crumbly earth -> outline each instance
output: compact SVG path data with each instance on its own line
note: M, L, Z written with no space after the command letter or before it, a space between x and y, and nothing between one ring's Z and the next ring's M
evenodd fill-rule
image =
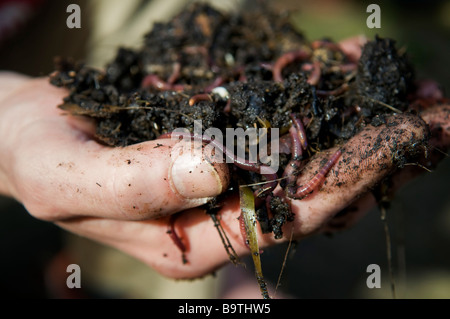
M96 139L110 146L125 146L153 139L178 127L193 129L194 120L201 120L203 128L272 127L280 128L280 134L286 133L291 125L290 114L295 114L305 125L309 146L302 159L307 160L317 152L343 143L369 124L378 125L385 123L384 118L396 110L407 111L409 94L414 91L414 71L405 54L399 53L393 40L377 38L365 44L360 61L352 61L329 39L309 41L291 25L287 14L275 12L264 6L246 12L222 13L205 4L191 4L169 22L156 24L145 37L144 45L138 50L119 48L115 59L101 71L68 59L58 58L50 80L53 85L67 88L70 92L60 107L70 113L95 118L97 125ZM260 220L266 231L272 231L277 238L282 237L281 225L293 218L288 206L282 199L274 196L269 203L273 216L268 216L265 206L259 209ZM304 51L307 57L292 60L281 69L282 81L274 80L274 70L279 60L287 53ZM239 182L252 183L261 181L261 175L235 168L234 185ZM290 158L288 150L282 157L279 177ZM208 97L190 102L191 97L207 92ZM320 67L320 77L313 81L315 65ZM215 87L224 87L226 94L214 92Z

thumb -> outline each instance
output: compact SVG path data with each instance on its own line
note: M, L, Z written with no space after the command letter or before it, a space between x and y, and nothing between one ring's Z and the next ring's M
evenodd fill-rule
M25 193L33 193L33 197L23 200L28 210L41 218L52 220L80 216L91 216L115 219L129 219L134 220L156 218L189 208L199 206L223 192L228 185L228 173L226 164L211 164L205 160L201 154L191 154L181 147L182 142L168 140L147 142L123 148L109 148L91 143L59 140L47 145L47 149L55 149L59 152L47 152L42 156L35 158L32 167L20 169L22 174L29 174L20 179L27 182Z
M18 178L22 182L18 193L25 195L21 200L29 211L41 219L54 220L82 216L91 216L115 219L141 219L156 218L189 208L199 206L223 192L228 185L228 173L226 164L211 164L203 159L202 154L192 154L180 150L179 144L184 143L168 140L147 142L123 148L108 148L92 142L81 142L60 139L46 142L47 151L38 157L30 155L23 157L33 160L26 163L19 159L17 164Z

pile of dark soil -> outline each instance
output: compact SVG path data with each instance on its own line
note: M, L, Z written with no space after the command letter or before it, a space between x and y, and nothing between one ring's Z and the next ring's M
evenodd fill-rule
M55 72L51 75L51 84L69 89L70 93L60 107L73 114L89 116L96 119L98 140L110 146L124 146L154 139L181 126L193 130L194 120L202 120L203 128L215 127L224 130L228 127L280 128L280 134L287 132L291 124L291 113L299 118L305 126L309 146L302 159L306 160L315 153L344 142L368 123L379 121L383 114L407 110L407 95L413 91L414 72L405 55L399 53L393 40L377 38L365 45L360 60L355 62L343 52L337 44L328 39L309 41L290 24L288 15L272 11L264 6L245 12L225 14L203 4L195 4L187 7L169 22L157 24L145 37L145 42L140 50L119 49L116 58L101 71L67 59L57 59ZM261 181L261 177L235 168L235 184L241 177L247 184ZM274 221L278 211L289 220L285 205L273 198ZM280 223L272 222L272 230L278 238L281 234ZM289 159L289 154L285 154L279 172L280 177Z

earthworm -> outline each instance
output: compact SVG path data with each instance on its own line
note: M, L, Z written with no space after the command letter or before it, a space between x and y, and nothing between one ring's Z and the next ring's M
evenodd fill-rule
M189 105L192 106L197 103L201 101L212 101L212 100L211 96L207 93L200 93L202 94L197 94L193 96L189 99Z
M177 217L175 214L170 216L169 221L169 228L167 231L167 233L178 248L182 253L182 257L183 263L187 263L187 259L185 257L186 247L183 243L178 235L175 230L175 221Z
M221 76L217 76L219 77L215 78L213 82L206 87L205 87L204 91L207 93L210 93L213 89L222 85L225 81L223 77Z
M142 79L141 86L142 88L155 87L161 90L168 90L171 86L171 85L164 81L160 79L157 75L153 74L149 74Z
M298 136L300 141L301 147L304 149L302 150L306 150L308 145L307 141L306 132L302 122L298 117L293 114L290 114L291 119L297 131Z
M189 100L189 105L192 106L197 103L201 101L213 101L212 95L215 95L219 100L227 102L226 107L230 108L231 106L230 94L226 88L218 86L214 87L209 93L201 93L193 95ZM224 108L224 112L227 112L226 111Z
M310 55L305 51L299 50L295 51L286 53L279 58L275 63L273 69L273 75L274 81L279 82L283 82L282 72L283 68L287 65L297 60L302 60L307 59ZM308 64L309 68L312 70L307 80L307 83L315 87L318 83L321 75L320 62L316 60L312 65Z
M339 87L333 90L328 91L322 90L318 90L316 91L317 95L322 96L329 96L331 95L336 96L341 94L345 92L349 89L349 86L346 82Z
M141 83L141 87L144 88L154 87L162 91L172 90L175 91L182 91L185 89L185 85L179 84L172 84L164 81L158 76L154 74L149 74L144 77Z
M283 81L282 72L283 68L289 64L297 60L303 60L307 59L310 55L310 54L302 49L299 49L299 50L288 52L282 55L276 60L274 65L273 68L273 77L274 81L278 82L282 82Z
M289 134L291 139L291 159L284 171L282 176L286 178L285 184L288 188L288 193L295 193L296 170L300 168L303 151L301 150L306 150L308 145L306 136L306 132L303 125L302 121L298 117L293 114L290 114L291 119L293 124L289 130Z
M181 63L177 62L176 61L173 65L173 71L172 73L167 80L167 83L171 85L173 85L175 82L179 77L181 73Z
M311 72L307 80L307 83L313 86L316 86L319 82L321 75L320 62L317 60L313 62L313 63Z
M296 127L292 126L289 131L291 139L291 159L284 169L283 175L286 179L285 183L288 188L295 186L296 176L295 172L299 168L301 163L302 149L300 141ZM287 192L295 193L295 189L291 189L291 190Z
M292 193L291 189L288 189L288 197L295 199L301 199L308 195L318 187L320 183L324 181L326 175L332 167L337 161L341 155L341 151L340 149L335 152L323 167L319 171L315 176L304 185L298 188L295 193Z
M227 99L229 100L227 101L225 106L223 110L224 113L230 113L231 111L231 99Z
M335 72L337 71L343 73L348 73L356 70L357 68L357 63L350 63L352 62L344 64L338 66L334 66L330 67L330 70Z

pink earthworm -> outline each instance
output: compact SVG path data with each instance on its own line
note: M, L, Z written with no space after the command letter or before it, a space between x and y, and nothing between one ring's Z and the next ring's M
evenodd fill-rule
M201 101L212 101L212 100L211 96L207 93L202 93L192 96L189 100L189 105L192 106L197 103Z
M341 151L340 149L335 152L327 162L312 179L302 186L297 188L296 192L292 193L291 189L288 189L288 197L295 199L301 199L308 195L316 189L325 179L326 175L337 161L341 155Z
M188 262L186 258L185 257L185 252L187 251L186 247L177 233L175 229L175 221L178 215L174 214L169 217L169 228L167 231L167 233L178 248L182 253L182 258L184 265Z
M175 91L182 91L185 89L185 85L181 84L172 84L164 81L158 76L154 74L149 74L144 77L141 83L141 87L144 88L154 87L162 91L172 90Z
M282 82L283 81L282 72L283 68L287 66L289 64L295 61L300 60L304 60L310 57L310 54L304 50L303 49L299 49L299 50L288 52L280 56L275 62L273 68L273 77L274 81L278 82Z

